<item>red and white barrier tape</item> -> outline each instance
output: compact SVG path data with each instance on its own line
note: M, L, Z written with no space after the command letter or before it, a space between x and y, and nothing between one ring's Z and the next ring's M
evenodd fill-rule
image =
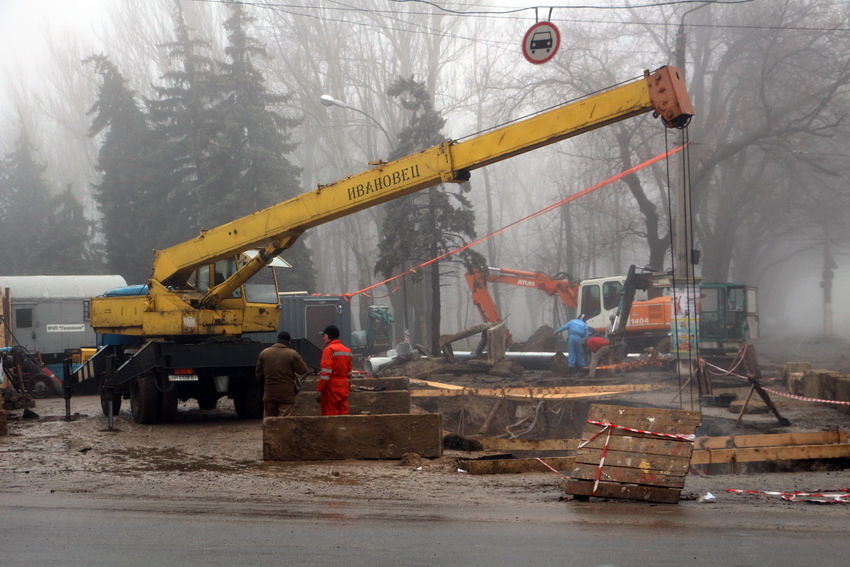
M693 442L695 438L695 434L672 434L656 432L626 427L600 421L588 420L587 422L596 425L613 428L656 436L683 441L689 441ZM586 442L590 442L591 439Z
M850 503L850 489L840 489L834 492L809 493L797 491L793 492L767 491L758 491L734 489L727 489L726 492L740 494L752 494L772 496L778 496L787 501L817 502L830 503Z
M565 475L564 475L559 471L554 468L538 457L536 460L549 469L554 472L565 478L569 478L569 476Z
M822 399L806 397L792 394L768 388L762 387L762 389L772 394L792 399L803 401L818 403L824 403L840 405L850 405L850 401L843 401ZM740 378L746 381L748 379L744 376L728 371L709 363L703 359L700 359L700 364L721 370L723 373Z
M605 443L598 467L592 492L592 495L596 495L598 486L601 478L602 472L603 467L609 444L613 427L606 427L607 431L607 435Z

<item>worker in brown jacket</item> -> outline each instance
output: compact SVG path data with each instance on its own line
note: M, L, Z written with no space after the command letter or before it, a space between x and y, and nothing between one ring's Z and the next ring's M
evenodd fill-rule
M263 391L264 417L286 416L291 414L299 387L299 379L309 371L308 367L298 352L291 348L290 343L291 337L287 331L281 331L278 335L278 341L273 345L263 350L258 357L255 373L256 379Z

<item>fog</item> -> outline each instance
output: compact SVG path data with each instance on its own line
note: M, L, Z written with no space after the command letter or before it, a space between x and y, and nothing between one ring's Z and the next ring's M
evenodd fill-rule
M272 110L301 123L287 130L295 147L285 157L299 169L298 193L361 171L392 154L414 114L386 91L399 76L422 82L444 123L442 139L459 139L640 76L644 70L683 62L695 116L684 138L646 114L473 172L468 195L475 214L475 237L465 234L451 241L454 248L516 222L510 229L474 247L490 266L568 275L575 280L621 274L632 264L670 270L671 197L684 171L692 197L692 246L702 252L695 274L711 281L731 281L759 287L762 335L823 336L823 251L828 244L835 262L831 328L836 335L850 335L850 285L848 161L850 138L843 116L850 101L850 39L847 3L792 0L709 5L676 2L632 8L613 0L581 3L590 7L511 11L519 2L400 2L364 0L354 7L324 0L299 5L245 2L249 34L263 44L270 57L253 59L271 91L289 96ZM151 249L178 243L185 217L168 219L174 204L149 213L174 233L160 242L136 240L136 248L117 252L93 187L102 181L97 162L109 129L88 135L102 79L83 59L101 53L122 73L142 110L143 99L156 100L167 73L179 67L165 46L175 38L175 6L179 5L191 35L206 42L205 56L226 60L228 5L219 2L106 0L33 2L5 0L0 5L0 151L8 160L25 130L51 193L70 190L94 225L85 247L102 261L85 269L112 273L120 268L110 258L123 257L122 272L133 283L141 283L150 271ZM300 238L312 251L317 293L354 293L384 279L375 270L386 209L381 206L309 230ZM504 285L497 292L513 336L523 339L543 324L558 326L567 315L562 306L542 293ZM441 263L442 333L454 332L480 322L458 261L453 257ZM399 305L403 288L411 306L418 301L416 334L424 335L429 304L427 283L415 284L409 276L354 298L355 309L368 302ZM522 56L522 37L536 19L550 19L562 32L559 53L544 65L532 65ZM684 142L691 144L683 152L545 215L518 221ZM396 273L430 260L412 256ZM327 108L319 101L328 94L343 104ZM10 207L0 195L4 223L9 226ZM4 260L21 252L0 248ZM31 270L51 272L49 262Z

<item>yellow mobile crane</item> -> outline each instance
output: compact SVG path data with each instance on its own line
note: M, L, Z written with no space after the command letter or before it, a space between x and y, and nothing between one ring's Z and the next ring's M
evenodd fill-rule
M203 233L188 241L155 253L152 276L146 285L112 296L91 299L91 324L97 333L121 338L100 351L68 381L99 380L104 412L111 417L123 398L129 396L134 420L140 424L173 419L178 399L197 399L201 407L212 407L220 396L231 396L240 417L257 417L262 413L261 395L252 378L257 354L266 344L237 339L244 333L276 331L280 313L274 276L256 277L279 255L307 229L443 182L467 182L472 170L644 113L653 112L670 128L684 128L694 113L681 75L677 68L664 67L633 81L459 142L447 141L424 151L386 163L380 162L371 169L317 189ZM245 254L259 250L249 258Z

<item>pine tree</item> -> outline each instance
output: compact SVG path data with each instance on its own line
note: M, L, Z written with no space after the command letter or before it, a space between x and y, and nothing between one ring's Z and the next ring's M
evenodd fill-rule
M192 37L180 5L175 2L175 41L161 45L168 50L168 57L172 67L163 74L163 85L155 87L156 98L148 100L149 117L153 127L161 164L168 169L168 178L164 183L167 187L159 203L162 219L179 218L181 222L166 222L159 234L157 249L184 241L197 235L202 225L199 218L202 201L198 189L205 184L207 173L204 166L209 162L210 144L217 126L213 110L216 94L213 85L215 78L215 61L202 53L209 48L209 42Z
M426 193L413 194L387 203L387 213L379 243L379 257L375 267L376 272L388 277L414 265L437 257L464 244L467 238L475 238L474 215L471 203L466 195L470 189L469 184L464 183L451 190L442 185L433 187ZM400 100L401 104L412 113L409 123L398 135L399 143L391 157L395 159L442 143L446 138L440 133L446 121L433 106L424 82L418 82L412 78L407 79L399 78L389 87L388 94ZM430 267L430 295L421 298L414 305L420 330L428 334L433 351L439 352L440 318L440 262L434 262Z
M67 191L52 197L50 188L43 178L47 166L37 163L33 157L33 150L27 130L23 127L15 149L3 160L0 177L0 260L5 275L33 275L88 274L97 269L89 250L92 224L84 215L82 207L72 194L69 187Z
M96 167L102 176L100 183L93 185L93 194L102 216L100 225L105 238L107 270L111 273L119 274L132 283L142 283L149 277L154 243L154 236L159 229L162 217L173 223L174 217L162 214L158 207L168 170L162 171L156 156L156 145L144 114L136 102L135 93L129 89L123 76L117 68L106 56L98 55L87 58L84 62L92 64L102 80L97 100L88 113L93 116L89 136L104 135Z
M44 179L45 165L37 163L33 156L33 149L27 129L23 125L14 150L3 159L3 174L0 180L0 264L5 275L35 275L52 273L51 259L44 254L51 244L47 234L50 227L52 214L50 190Z
M230 18L224 23L229 43L225 50L227 61L219 63L220 71L215 81L217 103L213 107L217 124L216 132L202 166L203 174L199 188L201 225L207 228L221 225L300 194L299 180L300 170L285 157L295 149L289 131L299 122L276 113L273 108L285 102L288 97L271 92L266 86L263 74L254 64L254 59L267 57L264 46L248 34L247 28L254 19L245 14L242 4L232 4ZM283 254L294 268L285 272L287 288L309 290L315 289L315 279L309 250L301 240Z
M85 216L83 208L71 191L71 185L68 185L65 191L51 198L51 216L45 230L46 246L35 255L35 261L46 268L39 273L54 275L70 275L103 273L104 267L94 243L94 223Z

